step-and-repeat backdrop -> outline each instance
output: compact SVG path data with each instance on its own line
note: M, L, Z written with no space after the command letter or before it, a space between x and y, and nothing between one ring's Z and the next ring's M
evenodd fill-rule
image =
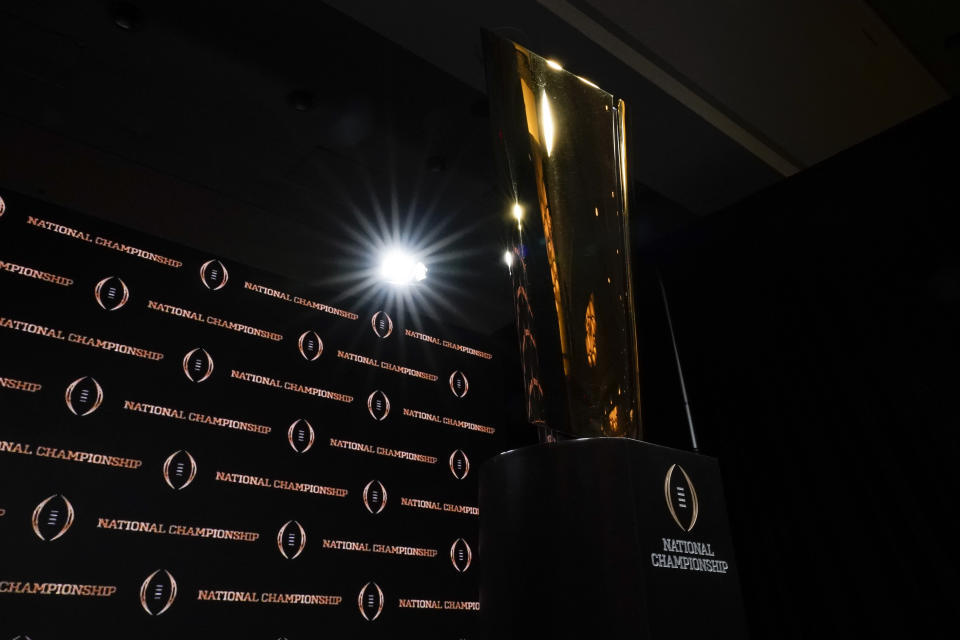
M429 324L403 325L395 309L355 310L312 288L12 193L1 193L0 236L0 640L89 637L242 638L470 638L477 625L477 465L515 443L504 424L502 367L494 350L482 337Z

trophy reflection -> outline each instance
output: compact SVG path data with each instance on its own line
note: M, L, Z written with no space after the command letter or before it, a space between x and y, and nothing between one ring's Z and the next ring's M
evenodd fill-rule
M639 396L639 371L631 273L628 219L624 103L592 83L510 41L486 32L484 38L492 122L496 132L497 162L511 217L513 239L511 269L528 422L541 428L541 440L553 440L558 432L572 437L605 436L642 438Z

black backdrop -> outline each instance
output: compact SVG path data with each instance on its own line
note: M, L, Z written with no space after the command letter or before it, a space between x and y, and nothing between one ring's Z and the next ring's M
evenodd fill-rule
M718 214L642 255L639 312L645 364L644 393L647 432L652 441L687 448L690 443L653 270L659 267L668 290L702 450L721 461L749 623L754 638L879 637L957 637L951 612L958 595L956 492L958 328L960 324L960 257L958 212L960 109L954 101L850 150Z
M25 634L35 640L71 635L109 637L470 637L477 618L476 500L478 464L493 454L529 440L530 431L511 432L504 420L502 357L485 338L428 323L405 324L394 308L375 331L371 311L342 314L346 303L324 311L297 303L295 297L327 304L332 296L231 262L208 264L210 256L11 193L2 193L7 208L0 219L0 379L0 549L0 638ZM107 597L65 595L75 588L39 584L115 586ZM326 595L309 602L274 603L267 594ZM450 386L453 372L463 373L470 387L461 399ZM383 611L372 621L365 620L357 599L367 582L366 617L375 616L382 590ZM310 330L323 341L322 354L311 343L298 350L298 338ZM182 263L176 267L100 237ZM290 301L247 287L247 282L290 295ZM343 550L336 541L369 544L369 550ZM373 489L385 488L387 500L381 512ZM460 544L455 567L450 548L461 537L471 551ZM340 357L342 351L373 359L362 363ZM406 409L432 414L433 420L403 415ZM257 383L236 378L233 371L258 375ZM324 397L317 389L336 392L353 399ZM214 600L199 600L201 590L212 592ZM288 488L275 480L312 485ZM409 369L383 369L382 362Z

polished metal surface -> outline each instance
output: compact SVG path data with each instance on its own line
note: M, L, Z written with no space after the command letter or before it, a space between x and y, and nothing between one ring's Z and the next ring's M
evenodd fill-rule
M486 32L484 39L489 93L504 200L505 217L510 219L512 244L512 274L519 341L522 355L527 417L532 424L573 436L617 436L641 438L637 347L631 279L626 178L625 103L586 80L508 40Z

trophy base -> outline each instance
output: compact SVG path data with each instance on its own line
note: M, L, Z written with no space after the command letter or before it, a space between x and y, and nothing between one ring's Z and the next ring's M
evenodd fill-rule
M634 440L607 438L590 438L527 447L499 455L482 466L480 480L480 595L482 626L487 638L572 638L691 639L747 637L741 597L718 465L715 459Z

